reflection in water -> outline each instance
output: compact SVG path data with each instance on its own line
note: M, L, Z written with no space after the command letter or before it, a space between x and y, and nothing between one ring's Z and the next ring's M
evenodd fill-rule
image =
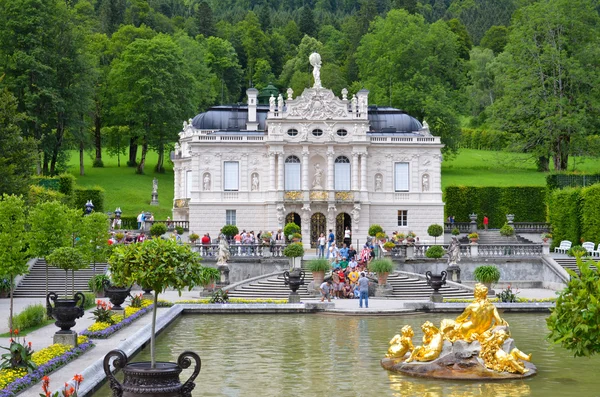
M540 372L531 379L505 382L460 382L415 378L388 372L379 366L388 349L390 335L394 335L403 324L410 324L416 332L415 338L421 338L420 325L427 320L437 323L446 315L419 315L384 317L365 317L310 315L184 315L157 338L157 358L162 361L175 361L183 350L193 350L202 357L202 370L197 380L193 396L301 396L306 397L336 395L341 397L424 396L429 397L466 396L470 397L571 396L576 392L581 397L596 396L600 387L600 378L596 373L600 365L600 356L590 359L574 358L566 351L545 341L546 330L545 315L527 314L511 314L501 315L510 323L513 336L526 351L533 354L532 360ZM145 349L133 361L149 361L149 352ZM110 390L105 386L96 396L110 397ZM188 368L182 375L185 380L191 372Z

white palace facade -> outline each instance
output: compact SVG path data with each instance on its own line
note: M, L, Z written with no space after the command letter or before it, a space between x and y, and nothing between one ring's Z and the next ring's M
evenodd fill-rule
M380 224L387 233L412 231L424 238L429 224L443 224L444 218L441 184L441 138L431 135L427 126L399 109L368 106L368 91L363 89L349 99L345 88L340 99L330 90L322 87L320 80L320 56L311 54L315 84L296 97L290 88L285 96L271 97L268 105L258 105L258 91L253 88L247 89L247 105L216 106L184 123L173 157L175 180L173 220L189 221L189 230L202 235L207 232L216 237L223 224L236 224L240 229L274 232L293 220L301 226L304 245L314 245L319 234L332 229L340 240L346 226L351 227L353 240L364 242L370 224Z

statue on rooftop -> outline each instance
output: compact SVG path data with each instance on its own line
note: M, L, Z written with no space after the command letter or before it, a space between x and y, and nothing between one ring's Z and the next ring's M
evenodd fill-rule
M314 83L313 88L322 88L320 74L321 62L321 58L319 53L313 52L309 57L310 64L313 66L313 71Z

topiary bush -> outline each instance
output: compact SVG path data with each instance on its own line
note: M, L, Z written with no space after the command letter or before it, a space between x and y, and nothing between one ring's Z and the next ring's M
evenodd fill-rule
M460 230L456 227L454 227L451 232L451 233L453 236L457 236L460 235Z
M437 242L437 237L441 236L444 232L443 226L442 226L438 224L433 224L428 227L427 231L428 235L434 237L434 241Z
M103 188L97 186L95 187L76 187L74 190L73 201L73 205L75 208L83 210L88 200L91 200L94 206L94 212L104 212L104 196L105 192Z
M151 226L150 231L150 233L153 238L157 238L163 235L167 232L167 228L165 224L163 223L155 223Z
M581 237L586 241L591 241L596 243L600 243L600 183L584 188L581 191L582 204L581 211Z
M425 255L428 258L441 258L445 253L445 251L443 247L439 245L433 245L426 250Z
M293 236L295 234L300 234L301 232L301 228L296 223L292 222L285 224L283 231L285 237L289 239L289 236Z
M237 226L235 225L226 225L221 228L221 233L230 238L238 234L239 232L239 230Z
M488 265L483 265L485 266L480 266L476 268L473 274L475 280L482 283L486 284L497 283L501 276L500 272L496 266Z
M302 257L304 254L304 249L302 244L300 243L292 243L285 247L283 254L287 257Z
M582 201L580 188L566 188L561 190L553 190L548 196L548 220L551 224L553 237L552 248L558 246L562 240L567 240L573 242L579 241L581 232L580 225L581 211Z
M383 233L384 232L383 228L379 225L378 224L374 224L369 227L368 234L370 236L375 236L379 233Z

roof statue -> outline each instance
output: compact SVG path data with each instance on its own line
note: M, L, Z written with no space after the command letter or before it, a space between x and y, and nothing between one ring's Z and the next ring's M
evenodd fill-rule
M314 83L313 88L322 88L320 76L321 60L320 54L313 52L309 57L310 64L313 66L313 71Z

